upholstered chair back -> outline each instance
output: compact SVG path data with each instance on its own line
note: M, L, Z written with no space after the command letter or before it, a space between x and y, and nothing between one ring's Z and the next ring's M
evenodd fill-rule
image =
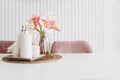
M0 53L7 53L7 48L13 44L15 42L13 41L0 41Z
M52 46L51 51L53 53L92 53L93 52L91 46L85 41L55 41Z

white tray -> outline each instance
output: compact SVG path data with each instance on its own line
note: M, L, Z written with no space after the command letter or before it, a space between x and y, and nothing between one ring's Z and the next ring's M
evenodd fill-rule
M42 57L44 56L36 57L38 58L33 58L29 59L31 58L26 58L14 57L11 55L7 55L9 56L4 57L12 61L35 61L41 58Z

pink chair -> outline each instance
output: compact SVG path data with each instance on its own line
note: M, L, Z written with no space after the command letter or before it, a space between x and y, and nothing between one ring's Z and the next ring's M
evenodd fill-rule
M51 48L51 52L54 53L92 53L93 52L92 49L89 44L85 41L55 41L52 46Z
M0 53L7 53L7 48L15 42L13 41L0 41Z

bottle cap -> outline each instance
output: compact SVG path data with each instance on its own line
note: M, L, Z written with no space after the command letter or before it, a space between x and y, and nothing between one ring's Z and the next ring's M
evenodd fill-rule
M21 31L24 31L24 25L22 25L22 27Z
M26 24L25 27L25 31L27 31L28 30Z

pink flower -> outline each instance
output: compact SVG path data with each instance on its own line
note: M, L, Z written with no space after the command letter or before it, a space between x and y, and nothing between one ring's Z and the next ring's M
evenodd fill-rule
M38 25L40 17L35 16L30 20L32 20L34 25L34 29L36 29Z
M50 29L53 29L59 31L61 30L57 27L56 21L49 21L50 27Z
M56 22L57 21L51 20L48 21L44 19L41 19L43 23L45 26L45 28L52 29L59 31L61 30L57 27Z
M50 19L50 20L47 20L45 17L42 16L40 17L39 16L34 16L31 20L34 26L34 29L36 29L40 34L43 34L44 36L45 32L46 32L50 30L53 29L53 30L60 31L60 29L57 26L55 19L53 18ZM38 27L39 26L39 27ZM38 27L38 28L37 27Z
M49 28L49 22L45 19L41 19L42 23L44 24L45 28Z

